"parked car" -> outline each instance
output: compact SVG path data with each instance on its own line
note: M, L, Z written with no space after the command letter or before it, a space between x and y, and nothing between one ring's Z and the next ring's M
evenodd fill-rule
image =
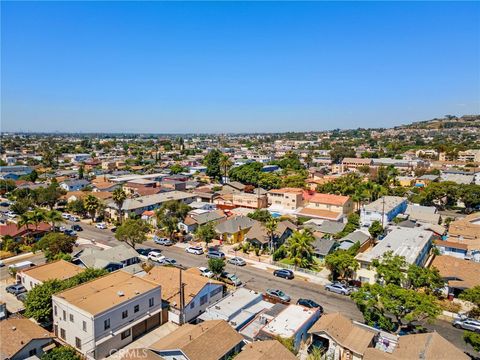
M111 227L111 232L115 233L117 229L117 227L113 227L112 229Z
M165 265L170 265L178 267L182 267L183 268L175 259L171 258L164 257L162 264Z
M154 236L153 240L156 244L161 245L168 246L173 245L173 242L169 239L167 238Z
M148 254L153 251L155 251L155 249L149 248L138 248L140 249L136 249L137 253L141 256L148 257Z
M273 272L273 275L277 277L281 277L287 279L294 279L294 275L293 271L286 269L278 269Z
M321 313L323 313L323 307L314 301L310 299L299 299L297 302L298 305L301 305L310 308L319 308Z
M107 229L107 228L106 224L102 222L103 223L97 223L95 226L96 228L101 229Z
M282 291L277 289L267 289L265 295L266 298L272 300L276 302L288 303L291 301L291 297L286 294Z
M229 263L236 266L244 266L246 265L246 261L239 257L234 257L230 259L229 258L228 263Z
M25 287L21 284L12 284L14 285L7 286L6 289L7 292L13 294L13 295L17 295L21 293L23 293L27 291Z
M76 216L70 216L70 221L75 222L79 222L80 220L80 218Z
M480 333L480 321L475 319L469 318L465 318L467 319L458 319L454 321L453 321L452 325L457 328L471 331L475 332Z
M232 285L237 287L238 286L242 285L242 281L234 274L229 273L227 272L223 272L221 275L221 279L228 284Z
M15 212L11 211L8 211L4 214L8 217L11 218L15 218L17 214Z
M71 215L67 213L62 213L62 218L68 220L69 220Z
M199 267L198 270L199 270L201 275L208 278L212 278L214 275L214 273L212 271L205 267Z
M74 237L78 235L77 234L74 230L70 229L66 229L65 231L64 229L64 234L68 236Z
M225 259L225 254L223 252L215 250L209 250L206 256L208 258L214 258L221 259Z
M333 282L335 283L328 284L325 286L325 290L328 291L334 292L343 295L350 295L352 292L352 288L348 287L348 286L338 282Z
M203 248L199 246L189 246L184 250L188 253L194 254L197 255L201 255L205 252L203 252Z
M81 231L83 231L83 229L80 225L76 224L75 224L71 226L71 229L78 232Z
M0 261L0 267L4 267L5 265L5 264L1 259Z
M19 301L24 302L25 302L25 301L27 297L27 292L22 292L18 294L17 293L16 297Z
M156 251L152 251L148 254L147 258L155 262L161 263L166 258L165 256L160 253L162 252Z

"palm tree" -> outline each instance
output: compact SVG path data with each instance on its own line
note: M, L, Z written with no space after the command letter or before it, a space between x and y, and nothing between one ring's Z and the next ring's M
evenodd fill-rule
M50 210L45 213L45 221L49 222L51 225L54 232L55 230L55 226L57 223L61 223L65 222L60 212L56 210Z
M278 223L278 219L272 217L272 218L267 221L264 225L268 233L269 237L269 243L270 251L272 251L274 246L274 240L275 232L277 229Z
M288 240L286 244L287 257L292 261L296 269L299 266L305 268L310 267L314 262L314 249L312 244L315 239L312 233L308 230L305 229L300 231L295 231L292 235Z
M227 154L222 154L220 158L219 163L220 168L224 170L224 180L226 179L228 174L228 170L232 165L232 163Z
M46 220L46 211L43 209L37 209L39 208L35 209L31 212L31 219L32 223L35 227L35 231L39 230L38 229L38 225Z
M84 201L85 208L89 214L92 220L93 221L94 221L96 213L100 206L100 202L98 198L97 198L91 194L88 194Z
M121 225L122 222L122 210L123 204L127 197L126 193L125 192L122 187L118 187L120 188L115 189L112 194L112 198L117 207L117 214L118 220Z

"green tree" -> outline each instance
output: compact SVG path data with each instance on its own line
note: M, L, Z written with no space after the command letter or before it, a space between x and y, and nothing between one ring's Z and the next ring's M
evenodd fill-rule
M473 317L480 317L480 286L478 285L472 288L468 289L467 289L460 294L460 299L465 300L470 302L474 305L474 309L470 310L469 315Z
M204 161L205 166L207 167L206 174L214 179L218 180L221 179L222 174L222 170L220 166L220 160L222 156L222 152L221 151L217 149L213 149L205 156Z
M47 221L51 226L54 232L55 230L56 224L60 223L64 223L65 221L62 216L62 215L59 211L55 210L50 210L45 213L45 221Z
M11 205L10 210L14 212L19 215L22 215L29 211L29 208L33 206L33 201L29 198L22 198L18 199Z
M208 267L211 272L218 278L222 273L224 270L226 265L224 259L216 258L210 258L208 261Z
M78 175L79 179L83 179L84 177L84 165L80 165L78 169Z
M14 181L10 179L5 180L1 179L0 182L0 194L4 194L12 191L16 189L16 186L15 181Z
M127 196L123 188L119 187L113 191L112 196L113 201L117 207L117 212L118 222L121 224L123 220L123 214L122 210L123 204L127 197Z
M330 152L330 156L333 162L338 164L342 162L342 160L346 157L355 157L355 150L352 148L341 145L336 145Z
M405 326L411 326L414 322L427 321L432 321L442 312L434 296L425 293L403 288L394 284L381 285L377 284L364 284L359 290L350 295L364 316L366 323L370 325L376 325L385 330L390 331L394 330L398 334Z
M342 279L351 279L354 273L359 267L359 263L351 253L347 251L341 250L336 251L327 255L325 259L325 263L326 267L330 270L331 274L333 280Z
M222 154L220 158L219 163L220 168L223 172L224 179L226 179L228 175L228 172L230 168L233 164L228 155L224 154Z
M53 183L45 188L40 188L36 190L37 195L36 196L37 200L36 201L38 205L44 206L48 206L52 211L55 206L62 195L66 193L64 190L59 187L57 183Z
M314 255L314 250L313 243L315 239L312 233L308 229L298 231L294 231L292 235L288 238L285 244L284 243L287 256L293 263L295 267L310 268L315 264Z
M468 344L471 345L478 353L480 350L480 334L470 331L464 331L463 336L464 341Z
M445 283L443 279L440 275L438 269L434 268L427 268L418 266L414 264L410 264L408 268L407 273L407 281L409 288L416 289L425 289L429 293L433 292L444 287Z
M180 201L172 200L166 202L157 210L155 214L157 219L157 226L164 229L168 233L170 238L173 239L173 237L178 228L178 223L184 220L187 214L191 207Z
M382 234L384 230L380 222L376 220L372 222L372 223L368 229L368 230L370 234L373 238L377 238L380 234Z
M277 228L278 228L278 219L271 217L264 225L264 226L267 231L269 238L269 243L270 251L273 251L274 247L274 240Z
M83 199L78 199L68 202L67 207L67 211L71 212L75 214L83 216L86 212L85 205Z
M398 286L402 286L405 282L405 272L407 268L407 264L404 256L394 255L392 251L388 251L384 253L381 259L374 259L371 264L376 268L377 278L380 281L385 284L394 284Z
M265 224L272 219L272 217L269 211L265 209L256 209L256 210L246 215L251 219L259 221Z
M306 184L306 176L302 174L292 174L294 175L290 175L283 179L282 183L282 187L305 188Z
M178 174L186 171L187 169L179 164L177 163L170 167L170 170L171 174Z
M127 219L123 224L118 227L115 233L115 238L120 241L124 242L130 246L135 249L136 244L140 244L147 240L147 235L150 230L150 226L144 221L140 219Z
M205 246L208 247L208 244L212 242L212 240L216 238L215 226L213 222L209 222L209 223L202 225L201 225L197 228L195 232L195 236L201 241L205 241Z
M52 319L52 295L64 289L62 281L54 279L56 280L48 280L43 283L32 288L27 294L25 302L25 316L28 318L33 318L40 322L46 322Z
M85 209L89 214L93 222L94 220L97 212L101 205L100 200L96 197L91 194L89 194L85 197L84 202Z
M35 245L35 249L43 251L44 254L48 261L51 261L58 257L58 255L63 254L70 254L72 251L75 243L75 239L62 233L56 232L52 232L43 236Z
M59 346L61 347L56 347L50 351L46 353L45 353L41 356L41 360L80 360L82 359L80 355L71 347L67 346Z

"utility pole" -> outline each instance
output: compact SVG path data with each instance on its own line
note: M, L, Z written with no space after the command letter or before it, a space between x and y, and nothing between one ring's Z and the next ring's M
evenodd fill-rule
M179 275L179 279L180 299L180 317L179 321L180 325L183 325L184 323L184 316L185 298L184 291L185 283L182 282L182 271L183 271L180 267Z

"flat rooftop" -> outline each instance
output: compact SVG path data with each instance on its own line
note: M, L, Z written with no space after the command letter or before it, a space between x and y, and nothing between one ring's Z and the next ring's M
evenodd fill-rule
M214 320L221 319L229 321L234 315L239 313L243 309L248 306L250 306L261 301L263 295L251 290L244 288L239 288L209 307L205 313L200 316L203 320Z
M135 276L120 270L67 290L53 296L67 301L71 305L81 309L93 315L96 315L130 300L140 296L155 289L160 290L160 286L150 281Z
M39 281L43 282L54 279L63 280L69 279L85 270L84 268L63 260L53 262L36 266L31 268L20 271L20 273L23 273Z
M303 324L315 315L318 309L315 310L298 305L289 305L277 316L264 327L262 331L273 335L278 336L285 338L290 338L301 328Z
M382 212L384 208L386 213L392 210L406 200L405 198L396 196L384 196L380 198L371 203L364 206L363 209L366 211Z

